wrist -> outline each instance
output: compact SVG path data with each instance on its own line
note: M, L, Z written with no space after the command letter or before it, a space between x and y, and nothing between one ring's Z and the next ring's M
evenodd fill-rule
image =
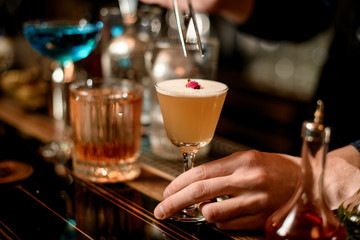
M360 155L357 149L353 145L349 145L332 151L327 154L327 158L325 166L324 179L324 184L325 196L328 202L328 204L332 209L336 209L344 200L351 196L354 192L360 188Z
M356 141L349 144L354 147L360 152L360 140L358 140Z

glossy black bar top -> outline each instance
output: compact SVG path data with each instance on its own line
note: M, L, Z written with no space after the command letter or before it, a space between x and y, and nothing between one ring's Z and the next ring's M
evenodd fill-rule
M59 239L63 240L72 239L107 239L111 240L122 239L261 239L261 234L253 233L237 233L221 231L211 224L180 223L169 221L159 221L155 219L152 213L158 201L136 190L126 183L110 184L98 184L74 176L69 167L69 162L63 163L44 159L39 153L38 149L42 143L20 132L4 123L0 122L0 161L15 160L29 163L34 170L31 176L24 180L13 183L0 184L0 239Z

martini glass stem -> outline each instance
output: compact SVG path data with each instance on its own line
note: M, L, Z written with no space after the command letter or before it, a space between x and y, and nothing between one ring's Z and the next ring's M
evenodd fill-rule
M52 117L63 125L64 128L69 125L69 115L68 102L69 94L68 85L75 79L74 62L69 61L65 63L60 63L60 67L55 70L52 75L53 86L52 87Z
M75 76L75 67L73 62L71 61L67 61L66 63L62 63L61 66L63 70L64 74L64 82L72 82L74 80Z
M194 167L195 158L196 152L183 152L184 164L184 172L189 170Z
M178 221L191 222L201 222L205 221L205 218L203 217L199 208L199 204L195 204L188 207L173 215L170 219ZM197 150L190 152L183 151L184 163L184 172L189 170L194 167L195 156L197 152Z
M44 157L49 158L56 158L57 160L66 161L70 159L71 153L70 130L69 101L69 84L76 79L75 78L74 63L70 61L64 63L60 63L60 66L55 69L52 74L51 101L52 105L50 106L51 116L54 120L55 126L55 141L45 145L42 149L42 153Z

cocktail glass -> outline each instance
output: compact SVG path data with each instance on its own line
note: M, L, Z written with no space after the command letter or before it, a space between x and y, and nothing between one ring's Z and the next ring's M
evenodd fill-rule
M74 80L74 62L86 58L92 51L100 40L103 23L100 21L94 23L90 23L84 19L78 21L70 20L36 20L25 22L23 32L28 41L35 50L41 55L46 56L58 62L61 70L53 79L53 94L57 95L56 100L53 96L53 102L52 113L53 117L56 121L57 129L60 133L60 140L47 145L42 154L49 155L54 155L53 151L59 151L59 149L64 149L68 152L70 148L66 139L66 130L69 125L68 99L69 95L68 85ZM59 152L65 152L61 150Z
M63 71L62 78L56 80L58 82L67 83L73 81L73 72L74 70L73 63L79 60L86 58L92 51L100 40L103 24L101 21L94 23L89 23L84 18L78 21L68 20L53 20L49 21L37 20L25 22L23 31L25 36L33 48L40 54L48 57L58 62ZM63 113L58 117L68 123L68 118L67 105L63 104ZM65 98L63 103L66 103Z
M180 148L182 152L184 160L184 172L194 167L195 156L199 149L209 144L213 137L228 89L227 85L220 82L208 80L196 79L192 79L192 85L188 84L189 79L173 79L159 82L155 85L164 122L165 129L168 137L172 144ZM170 219L178 221L189 222L201 222L205 220L200 211L197 204L186 208L172 216Z

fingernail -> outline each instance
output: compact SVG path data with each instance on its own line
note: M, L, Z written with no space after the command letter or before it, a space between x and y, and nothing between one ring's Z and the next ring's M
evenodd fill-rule
M160 204L155 208L154 213L155 217L158 219L164 219L165 217L164 211L162 205Z

